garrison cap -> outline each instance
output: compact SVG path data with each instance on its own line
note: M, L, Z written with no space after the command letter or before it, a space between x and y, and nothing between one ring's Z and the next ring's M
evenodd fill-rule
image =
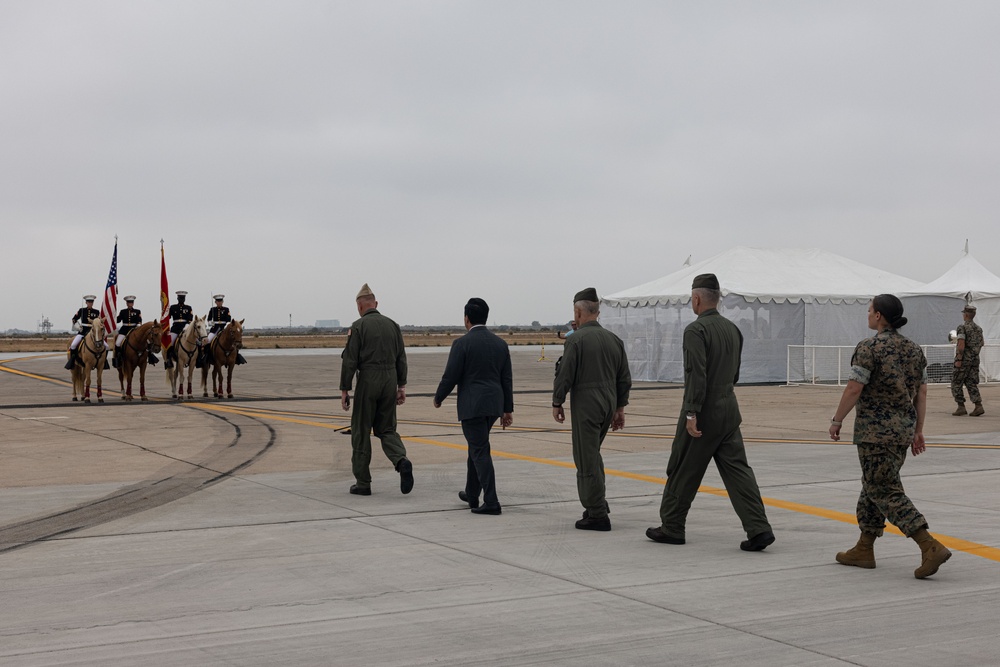
M175 294L180 297L183 296L185 296L189 293L186 291L176 291L176 293Z
M963 309L963 312L968 312L974 314L977 312L977 307L973 305L969 304L970 305L966 305Z
M701 274L695 277L692 284L692 289L704 288L714 290L720 290L720 284L715 274L709 273Z
M129 295L124 297L124 301L127 302L134 302L137 298L133 295Z
M573 304L579 301L598 302L600 300L597 293L596 288L590 287L575 293L573 300Z
M86 301L94 301L96 300L96 296L94 295L86 295L82 298Z
M366 282L361 288L356 296L356 300L360 299L364 297L374 297L374 294Z
M213 296L213 299L217 301L221 301L224 300L224 295L222 294L217 294Z

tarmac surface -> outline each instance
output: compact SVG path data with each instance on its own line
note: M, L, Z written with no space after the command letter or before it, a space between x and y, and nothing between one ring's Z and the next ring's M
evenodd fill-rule
M837 565L833 555L856 542L855 506L861 477L847 422L842 443L831 443L826 431L842 390L828 387L740 387L744 439L778 540L763 553L741 552L743 534L715 470L710 469L689 516L686 546L649 542L643 531L657 524L665 467L683 392L676 385L636 384L622 432L609 435L603 449L613 530L606 534L573 529L580 512L567 427L552 421L549 395L556 347L543 362L537 349L514 348L515 425L492 436L502 516L475 516L456 496L464 485L466 449L451 396L438 411L430 403L448 350L420 349L411 353L408 398L397 414L417 482L411 494L401 496L398 476L375 445L372 497L351 496L349 416L339 408L338 352L254 353L234 376L235 399L171 401L162 367L149 371L147 403L123 403L117 390L105 394L105 404L73 404L62 355L25 355L0 362L0 665L743 665L1000 665L997 625L1000 585L1000 387L983 386L986 416L956 418L947 386L929 388L928 451L903 467L905 489L954 556L933 578L914 580L920 552L912 541L890 532L876 543L877 569L864 570Z

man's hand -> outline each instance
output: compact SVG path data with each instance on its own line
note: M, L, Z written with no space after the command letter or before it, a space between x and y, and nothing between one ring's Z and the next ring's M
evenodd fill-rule
M836 441L840 441L840 433L842 426L838 424L831 424L829 429L829 433L831 440Z
M348 391L342 391L341 404L343 411L350 411L350 397Z
M561 406L557 407L552 407L552 414L555 421L561 424L565 422L565 417L564 408Z
M702 432L698 430L697 421L697 415L693 418L688 418L685 415L686 425L686 429L689 435L695 438L699 438L702 436Z
M959 359L954 362L954 367L957 368L961 368L962 366L962 361Z
M396 394L396 402L397 406L404 404L406 399L405 392L405 387L398 387Z
M512 424L513 420L512 413L507 412L503 414L500 420L501 424L504 429Z
M623 407L616 410L613 416L611 424L612 431L617 431L623 429L625 424L625 418L624 407Z
M922 433L915 433L914 440L911 446L911 450L914 456L918 455L922 453L926 450L926 446L924 436Z

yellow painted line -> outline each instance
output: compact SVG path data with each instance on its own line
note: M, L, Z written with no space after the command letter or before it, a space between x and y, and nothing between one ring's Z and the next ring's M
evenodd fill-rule
M819 517L857 526L856 516L852 514L779 499L764 497L763 502L767 506ZM945 535L934 533L935 537L948 548L995 561L1000 563L1000 549ZM191 405L224 412L268 417L281 421L330 429L337 428L330 424L288 417L284 417L238 408L200 403L189 404ZM571 462L495 450L491 450L493 455L502 458L517 460L570 469L575 469L575 464ZM629 472L615 469L605 469L605 475L656 484L662 486L666 484L666 478ZM467 445L452 443L420 437L404 436L402 440L460 451L467 451ZM725 489L703 485L698 488L698 492L721 497L729 497ZM885 531L897 535L902 535L901 531L888 524Z
M72 382L68 382L51 378L33 374L15 369L6 367L0 364L0 371L37 380L48 382L67 387L72 387Z

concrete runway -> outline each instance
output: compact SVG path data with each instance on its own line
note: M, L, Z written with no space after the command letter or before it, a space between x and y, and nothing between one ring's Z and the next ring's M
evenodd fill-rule
M997 665L1000 646L996 625L1000 585L1000 388L984 387L986 416L954 418L948 387L931 386L927 432L930 449L904 466L905 487L936 533L956 554L934 578L913 579L920 552L910 540L889 533L876 543L877 569L861 570L836 564L833 555L858 539L853 516L861 476L853 445L831 443L825 433L841 392L834 387L740 387L749 459L760 483L778 541L762 553L739 551L744 534L713 469L689 516L686 546L649 542L643 531L657 524L664 472L682 393L675 385L636 384L623 433L608 436L604 449L613 532L578 532L572 525L580 515L568 431L550 418L551 360L538 362L539 351L514 348L515 427L494 431L493 444L502 516L473 516L456 496L465 483L465 448L452 397L437 411L430 399L444 366L446 350L417 349L411 354L408 400L399 410L400 429L414 464L415 489L401 496L398 476L378 450L373 455L373 496L351 496L349 419L339 403L337 353L253 354L234 376L235 400L171 402L162 369L150 372L150 402L126 404L112 391L103 405L72 403L62 355L38 355L0 361L0 662L9 665L728 665Z

